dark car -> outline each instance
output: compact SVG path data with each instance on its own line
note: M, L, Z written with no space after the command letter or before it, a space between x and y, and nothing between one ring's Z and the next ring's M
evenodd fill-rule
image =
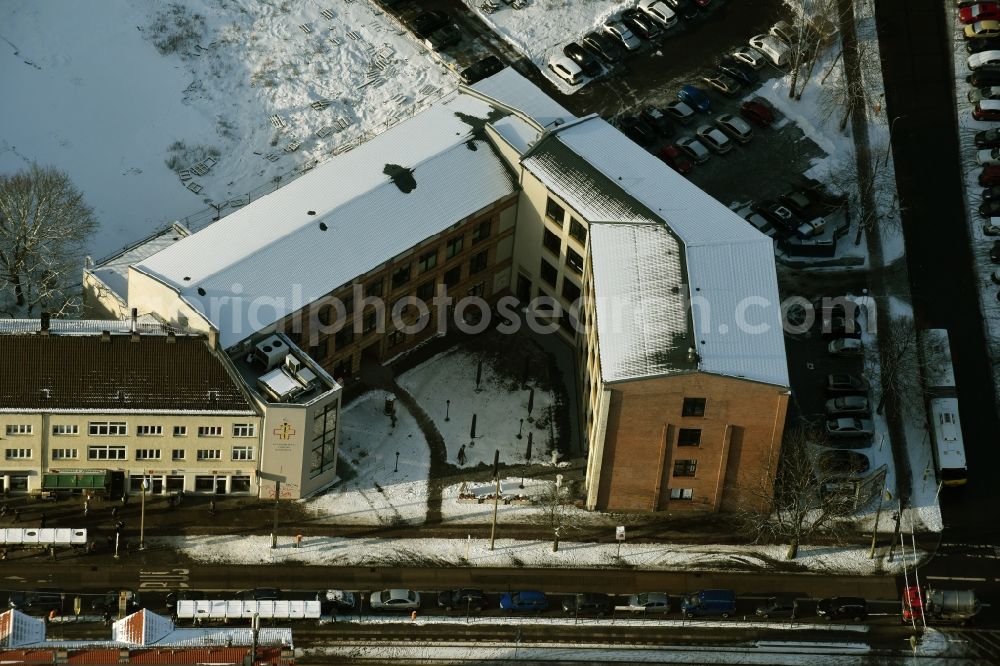
M602 71L602 66L598 60L592 53L576 42L572 42L563 47L563 54L568 57L579 65L585 75L592 78L598 76Z
M412 27L415 34L422 38L426 38L435 31L446 26L449 22L449 17L445 12L437 10L423 12L414 18L412 23Z
M642 12L637 9L633 8L622 13L622 21L635 35L647 40L656 40L660 38L663 33L657 23Z
M965 45L966 47L967 53L972 54L984 51L993 50L1000 50L1000 39L984 39L980 40L967 40Z
M757 101L747 101L742 104L740 110L740 115L749 122L760 127L765 128L770 127L774 121L774 113L769 107L762 103Z
M321 611L325 614L330 614L330 611L343 612L349 612L359 608L360 595L350 591L338 589L328 589L316 593L316 600L320 601L321 605Z
M656 134L652 127L651 127L636 116L628 115L619 118L618 123L620 130L627 136L635 142L642 146L650 146L656 139Z
M112 590L102 595L95 597L91 602L90 606L92 611L99 614L103 614L107 612L116 613L119 607L120 592ZM129 590L124 590L126 597L126 613L131 613L141 609L140 598L136 592Z
M768 598L762 605L757 607L755 612L757 616L766 619L774 617L778 618L785 617L795 620L798 609L798 604L796 598L780 596Z
M618 46L610 36L596 32L590 32L583 38L582 42L583 46L606 62L610 64L616 63L622 59L624 55L624 49Z
M859 622L867 617L867 603L863 598L853 597L836 597L821 599L817 604L817 615L827 620L842 619L852 619Z
M991 217L1000 216L1000 200L994 199L983 201L979 207L979 214L984 217Z
M827 376L827 391L831 393L850 393L854 394L867 392L869 388L869 384L866 379L845 373L835 373Z
M460 76L465 83L470 85L489 77L499 72L505 68L505 64L497 57L491 55L477 62L460 72Z
M669 137L673 132L673 124L665 111L652 106L644 108L639 118L652 127L660 136Z
M705 91L693 85L688 84L683 86L678 92L677 96L679 100L684 102L701 112L708 112L711 107L711 100Z
M36 590L11 592L8 598L8 604L10 608L25 611L34 610L47 611L53 609L61 609L67 595L61 590L53 588L42 588Z
M239 591L233 599L244 601L252 601L277 600L281 598L281 591L276 588L257 588L253 589Z
M565 613L569 615L595 615L599 617L609 614L613 611L613 603L611 598L608 594L592 593L581 593L565 597L562 603L562 608Z
M699 17L699 8L690 0L663 0L674 12L678 16L686 20L691 20Z
M661 148L659 155L661 159L677 172L681 174L686 174L690 172L695 164L685 155L681 151L675 144L667 144Z
M482 590L476 589L458 589L439 592L437 602L439 607L449 611L453 609L462 610L470 610L482 611L487 605L487 599L485 594Z
M1000 147L1000 129L989 129L987 130L979 131L974 136L974 144L977 149Z
M811 193L807 190L795 190L779 197L778 201L797 215L804 218L808 216L810 210L815 202Z
M871 463L869 458L862 453L855 451L836 449L822 452L817 458L817 465L827 477L834 476L854 476L867 472Z
M1000 65L994 64L987 64L977 69L965 78L973 87L980 88L1000 84Z
M1000 263L1000 240L998 240L993 242L989 254L990 258L993 263Z
M167 609L175 609L178 601L197 601L206 599L205 593L197 590L180 590L171 592L166 595L165 604Z
M716 67L717 70L737 80L741 83L747 85L751 85L755 83L759 80L758 74L751 66L741 62L730 56L726 56L720 60Z
M803 221L788 208L777 201L770 200L766 200L753 204L750 208L774 224L776 228L783 230L789 234L795 233Z
M1000 185L1000 165L990 165L983 167L978 177L978 182L980 186L987 187L996 185Z
M1000 200L1000 186L993 186L983 189L981 192L981 200L985 202L990 201Z
M449 24L432 32L426 39L428 46L437 51L440 51L460 43L462 39L462 33L458 26L454 24Z
M529 612L539 612L548 609L548 603L545 594L539 591L515 591L506 593L501 597L500 604L501 609L510 611Z

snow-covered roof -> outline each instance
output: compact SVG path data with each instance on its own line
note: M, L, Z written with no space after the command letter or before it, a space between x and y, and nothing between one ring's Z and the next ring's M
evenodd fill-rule
M106 259L89 271L94 276L123 301L127 301L128 268L132 265L139 262L168 247L188 234L183 228L173 225L159 233L143 240Z
M478 139L482 125L503 115L485 102L470 95L457 94L447 98L357 148L335 158L284 187L150 257L133 267L173 288L219 330L222 347L231 346L419 243L514 192L511 176L488 142Z
M170 619L144 609L115 622L112 628L112 642L132 645L165 647L172 646L208 646L231 645L244 646L253 644L253 630L248 627L208 627L204 628L176 627ZM272 645L292 645L292 630L280 628L261 628L258 633L258 644L263 646Z
M576 117L511 67L508 67L495 74L474 84L471 88L501 103L518 110L530 117L542 127L546 127L558 120L564 122Z
M11 648L40 642L45 640L45 625L42 619L31 617L17 610L12 609L0 614L0 647Z
M506 116L491 124L498 134L520 153L524 155L541 134L537 129L517 116Z
M703 371L784 386L789 385L772 241L725 207L598 117L590 117L553 130L532 149L522 164L589 222L664 223L681 240L691 306L688 313L693 325L693 342ZM662 365L662 359L651 358L638 362L646 339L640 330L626 336L638 348L614 351L611 356L624 364L605 368L602 354L602 373L623 379ZM627 297L639 299L638 309L652 313L664 300L664 293L630 290ZM597 239L591 239L591 254L608 266L625 252L624 248L597 248ZM651 258L639 253L634 257L649 266ZM598 301L604 296L594 276ZM620 264L619 270L634 271L635 267ZM624 290L624 282L616 281L618 291ZM613 238L628 243L621 233ZM662 277L653 277L653 284L660 284Z
M58 319L52 318L49 322L49 334L54 335L96 335L106 331L112 334L128 334L132 332L132 323L130 319L114 320ZM41 319L0 319L0 335L37 334L41 328ZM142 335L166 335L175 329L166 326L150 315L143 314L137 318L135 330ZM184 332L175 332L180 336Z
M602 378L608 382L658 375L681 369L695 370L697 364L687 361L687 349L691 347L682 250L679 240L660 224L599 224L590 225L593 276L596 299L596 319Z

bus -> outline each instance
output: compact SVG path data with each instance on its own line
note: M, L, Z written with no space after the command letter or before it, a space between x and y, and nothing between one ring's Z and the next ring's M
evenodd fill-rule
M948 333L946 329L924 329L920 335L920 358L926 392L928 397L927 403L935 464L939 482L946 486L960 486L965 484L967 479L967 467Z

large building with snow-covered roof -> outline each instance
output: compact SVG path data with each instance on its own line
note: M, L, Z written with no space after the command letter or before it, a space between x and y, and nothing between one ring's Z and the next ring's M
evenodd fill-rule
M494 305L505 296L550 317L558 334L578 351L579 420L588 453L587 507L616 510L725 510L745 496L738 488L774 479L788 399L788 379L771 240L594 115L578 119L513 70L508 69L466 88L216 223L130 265L125 286L128 305L186 327L213 332L233 358L250 353L262 338L281 330L338 380L350 384L365 359L384 361L441 331L427 321L451 325L476 320L460 299L475 295Z

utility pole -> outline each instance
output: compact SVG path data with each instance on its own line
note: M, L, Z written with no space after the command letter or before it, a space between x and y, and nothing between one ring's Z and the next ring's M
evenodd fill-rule
M140 521L140 532L139 551L144 550L144 526L145 504L145 497L150 485L148 477L144 476L142 482L141 508Z
M276 478L275 483L275 499L273 517L273 522L271 538L271 549L275 549L277 545L278 513L280 492L280 482Z
M499 468L499 451L498 448L495 452L493 470L493 474L495 482L494 502L493 511L491 533L489 550L493 552L495 543L495 534L497 522L498 501L500 492Z

